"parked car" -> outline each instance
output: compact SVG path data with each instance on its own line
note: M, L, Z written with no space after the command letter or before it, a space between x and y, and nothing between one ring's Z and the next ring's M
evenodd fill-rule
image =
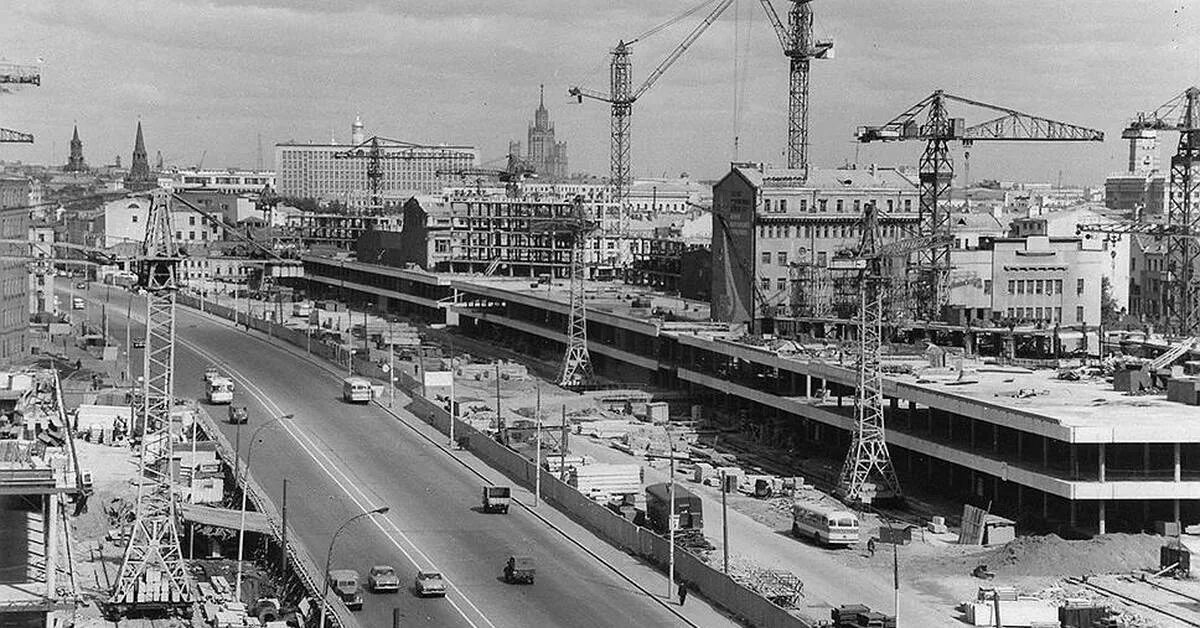
M400 588L400 584L399 579L393 567L385 565L372 566L368 577L370 589L374 592L397 592Z
M330 584L336 594L346 605L352 611L361 610L363 602L359 586L359 574L353 569L336 569L329 571L327 575Z
M415 576L414 587L414 591L418 597L433 596L445 596L447 591L445 582L443 577L439 572L427 570L419 570Z

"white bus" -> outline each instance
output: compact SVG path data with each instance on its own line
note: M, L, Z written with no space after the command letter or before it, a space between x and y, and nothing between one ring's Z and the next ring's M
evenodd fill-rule
M352 403L367 403L371 401L373 394L372 386L370 382L364 378L354 377L348 377L343 380L343 400Z
M797 501L793 505L793 517L792 534L798 538L807 537L820 544L831 545L853 545L859 541L859 521L853 512L842 509L840 505L820 502Z
M208 400L210 404L229 404L233 402L234 383L231 379L221 376L217 376L209 379L207 391Z

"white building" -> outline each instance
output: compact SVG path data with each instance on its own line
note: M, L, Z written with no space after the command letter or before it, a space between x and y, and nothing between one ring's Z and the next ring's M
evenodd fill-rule
M342 202L351 207L366 207L369 202L366 149L360 150L361 158L336 158L338 154L353 148L355 144L345 145L331 141L327 143L286 142L275 145L277 193L282 196ZM381 190L386 204L401 204L415 193L428 194L438 192L455 178L450 175L438 174L439 171L452 171L474 167L478 161L478 152L474 147L465 145L440 145L429 148L419 148L405 143L380 139L383 154L392 156L381 160L382 176ZM352 133L352 140L363 136L361 124L356 121Z
M144 198L124 198L105 203L102 229L104 248L122 246L138 245L145 240L150 201ZM220 240L223 235L223 228L200 214L178 203L173 203L171 214L172 230L176 243L185 245Z
M276 173L270 170L208 169L179 169L169 172L170 187L178 190L198 188L233 193L259 193L266 187L276 188Z

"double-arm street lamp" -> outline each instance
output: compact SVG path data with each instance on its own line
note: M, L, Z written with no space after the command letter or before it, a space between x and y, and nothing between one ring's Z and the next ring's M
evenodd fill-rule
M247 506L248 480L252 452L259 432L280 422L293 418L294 414L285 414L264 423L253 432L248 446L246 463L242 471L242 489L240 522L239 526L236 582L235 586L236 600L240 602L242 598L243 559L245 528ZM240 422L237 427L240 434ZM239 454L235 451L235 458Z

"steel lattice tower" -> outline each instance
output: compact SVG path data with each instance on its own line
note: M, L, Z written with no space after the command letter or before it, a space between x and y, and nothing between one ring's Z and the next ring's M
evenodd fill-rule
M140 481L135 509L136 516L110 603L122 609L165 610L188 606L191 600L190 578L182 557L177 526L176 504L169 467L173 447L170 416L173 400L175 329L175 303L179 257L172 238L167 192L156 191L152 198L145 243L145 256L141 263L139 282L147 289L146 347L144 354L144 380L142 402Z
M897 498L901 496L900 484L891 460L885 437L881 361L884 292L881 288L883 261L879 255L878 220L877 210L873 202L867 204L863 221L863 233L858 256L865 260L865 267L859 276L859 359L857 373L857 393L852 441L839 478L839 490L845 500L852 502L870 502L876 495ZM876 491L867 491L874 478Z
M1200 279L1197 275L1197 266L1200 262L1200 243L1196 242L1200 234L1200 214L1195 197L1200 189L1200 177L1196 167L1200 164L1200 88L1192 87L1184 92L1181 103L1183 110L1178 126L1180 136L1176 154L1171 157L1168 224L1179 228L1185 237L1168 238L1167 267L1170 274L1164 288L1171 291L1166 300L1168 304L1167 330L1182 336L1200 335Z
M629 47L623 42L619 42L612 52L610 68L611 110L610 172L613 201L617 203L621 214L621 223L624 227L625 205L629 193L631 164L630 155L631 112L634 99L631 96L631 76L632 72Z
M559 378L559 385L565 388L577 388L591 381L593 377L593 368L587 344L587 329L586 302L584 286L585 266L584 253L585 231L581 229L573 232L571 236L571 250L568 335L566 349Z
M954 172L949 146L951 135L950 121L941 90L936 91L931 102L928 120L922 133L930 138L919 161L919 193L918 206L919 234L933 236L950 236L950 221L948 205ZM925 320L939 320L946 295L944 290L950 270L950 246L926 249L918 253L917 276L910 285L915 286L917 293L911 302L918 308L918 318Z

